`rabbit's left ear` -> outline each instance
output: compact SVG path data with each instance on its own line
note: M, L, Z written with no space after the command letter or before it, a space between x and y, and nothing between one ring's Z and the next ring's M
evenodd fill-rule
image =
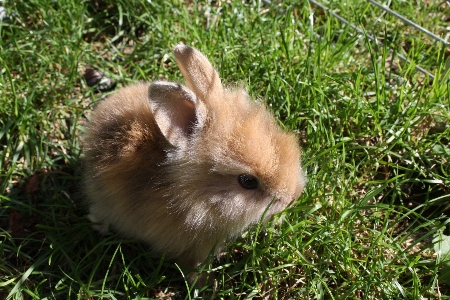
M215 106L210 102L217 101L221 101L222 95L224 90L218 74L207 58L199 51L183 44L180 44L175 47L174 52L178 65L190 88L200 101L204 102L208 106Z
M184 147L187 143L189 138L192 133L197 122L197 114L196 107L197 101L195 96L190 90L183 86L175 83L158 81L151 83L149 90L149 101L156 122L159 128L167 140L173 145L177 147Z

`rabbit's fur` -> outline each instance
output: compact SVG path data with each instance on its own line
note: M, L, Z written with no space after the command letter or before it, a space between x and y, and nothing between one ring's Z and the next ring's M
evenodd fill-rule
M304 181L300 161L300 150L295 136L282 130L272 116L262 104L252 101L243 90L229 91L223 87L216 71L204 55L193 48L180 44L174 50L176 59L189 87L170 82L139 83L122 89L99 103L93 113L84 137L85 161L85 189L89 202L90 216L100 232L106 232L109 225L122 234L140 239L150 244L154 250L166 253L183 266L196 267L206 259L212 250L219 251L225 241L235 238L251 225L258 222L268 207L265 219L281 211L298 198L304 186ZM255 189L247 189L240 185L238 178L240 174L249 174L258 178L259 186Z

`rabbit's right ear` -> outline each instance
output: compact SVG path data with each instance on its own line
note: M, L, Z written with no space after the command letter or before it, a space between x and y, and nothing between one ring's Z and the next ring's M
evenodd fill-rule
M171 144L177 147L184 147L187 143L189 138L192 134L195 126L204 119L198 108L198 102L195 95L187 88L179 84L168 82L157 81L152 83L149 88L149 101L153 115L158 126L165 137Z
M212 104L211 101L220 101L224 90L219 75L207 58L199 51L183 44L179 44L175 47L174 52L178 65L190 88L199 99L207 105Z

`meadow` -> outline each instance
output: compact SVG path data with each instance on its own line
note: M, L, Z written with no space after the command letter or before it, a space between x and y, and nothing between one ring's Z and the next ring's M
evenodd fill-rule
M0 25L0 299L450 299L450 117L449 48L368 2L355 0L323 1L329 12L308 1L128 1L19 0L0 2L4 8ZM284 220L277 223L278 217L265 226L257 225L228 247L219 260L203 268L216 274L216 281L200 288L190 286L177 266L139 241L124 238L114 233L103 237L93 230L86 214L81 187L83 154L81 137L90 113L97 103L114 91L104 91L88 85L84 75L87 69L98 70L117 84L116 89L138 81L161 79L183 82L171 50L180 41L199 49L210 59L227 85L246 87L252 97L266 102L283 127L298 134L307 181L305 191L294 205L284 212ZM393 10L445 39L450 35L450 4L446 1L384 1ZM332 14L337 14L355 26L348 26Z

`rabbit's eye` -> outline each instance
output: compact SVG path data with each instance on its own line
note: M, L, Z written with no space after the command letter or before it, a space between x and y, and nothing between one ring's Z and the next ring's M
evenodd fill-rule
M258 188L259 184L258 179L255 177L251 175L246 174L242 174L238 176L238 181L241 186L246 189L254 189Z

